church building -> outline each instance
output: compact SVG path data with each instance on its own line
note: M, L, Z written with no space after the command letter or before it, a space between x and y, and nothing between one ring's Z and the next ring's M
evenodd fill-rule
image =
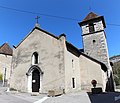
M5 43L1 46L0 47L0 79L2 86L7 86L7 84L9 84L11 68L12 55L13 51L12 50L8 44L9 43Z
M37 23L30 33L15 47L13 49L12 63L10 83L10 88L13 88L19 91L32 93L33 92L43 93L47 93L52 90L53 91L57 94L67 93L72 92L79 91L83 90L90 91L93 86L92 87L91 81L96 79L97 83L97 87L101 87L103 91L109 90L113 91L112 70L109 61L107 45L106 41L106 37L104 29L106 27L105 24L104 18L103 16L99 16L92 12L90 12L85 18L82 22L78 23L82 29L83 48L82 50L77 48L70 43L66 41L66 35L64 34L57 36L46 31L40 28L39 24Z

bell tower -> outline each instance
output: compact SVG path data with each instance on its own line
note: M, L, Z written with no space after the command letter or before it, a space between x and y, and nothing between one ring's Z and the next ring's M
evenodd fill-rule
M105 23L104 18L103 16L99 16L92 12L90 12L84 19L83 21L79 23L79 24L82 29L82 37L83 43L84 53L93 58L94 58L99 61L105 64L108 69L107 73L106 74L108 79L110 77L112 73L112 69L110 65L108 53L108 51L106 39L106 35L104 30L106 27Z

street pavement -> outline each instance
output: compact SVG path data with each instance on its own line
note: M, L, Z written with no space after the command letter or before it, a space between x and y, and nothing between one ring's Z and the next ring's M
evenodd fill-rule
M47 97L47 94L40 94L37 96L32 96L31 94L27 93L22 93L13 91L9 92L7 92L7 88L5 87L0 87L0 103L120 103L120 92L116 92L106 93L97 94L87 93L84 91L73 93L65 94L60 96L54 97Z
M79 92L67 94L61 96L50 98L44 101L43 103L91 103L89 98L86 92L82 91L83 92Z
M31 96L31 94L27 93L21 93L13 91L11 92L7 92L6 90L8 89L5 87L0 87L0 103L33 103L46 96L44 94L37 96Z
M7 88L3 87L0 87L0 103L91 103L88 96L86 92L81 92L69 94L65 94L60 96L54 97L47 97L47 95L45 94L41 94L37 96L31 96L31 94L27 93L13 92L15 91L10 92L6 92Z

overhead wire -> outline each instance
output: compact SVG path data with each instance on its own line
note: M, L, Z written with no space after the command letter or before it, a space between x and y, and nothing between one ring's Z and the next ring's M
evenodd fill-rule
M53 15L45 14L37 12L33 12L19 9L9 7L3 6L0 5L0 8L11 10L15 11L20 12L26 13L39 15L49 17L56 18L69 20L76 21L81 21L79 20L74 18L70 18L66 17ZM108 24L106 25L115 26L120 26L120 24Z
M46 14L35 12L34 12L23 10L18 9L9 7L3 6L0 5L0 8L12 10L19 12L27 13L32 14L34 14L39 15L37 14L44 16L57 18L70 20L79 21L78 19L71 18L60 16L58 16Z

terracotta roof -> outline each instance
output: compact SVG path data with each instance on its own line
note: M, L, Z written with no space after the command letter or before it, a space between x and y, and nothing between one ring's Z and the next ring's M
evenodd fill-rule
M77 23L81 26L86 23L90 22L92 20L102 20L104 28L106 28L105 21L104 22L104 17L102 16L100 16L92 12L91 12L82 20L84 21Z
M11 55L12 57L13 51L8 44L9 43L4 43L0 48L0 54Z
M82 20L85 21L86 21L99 17L98 15L92 12L91 12Z

